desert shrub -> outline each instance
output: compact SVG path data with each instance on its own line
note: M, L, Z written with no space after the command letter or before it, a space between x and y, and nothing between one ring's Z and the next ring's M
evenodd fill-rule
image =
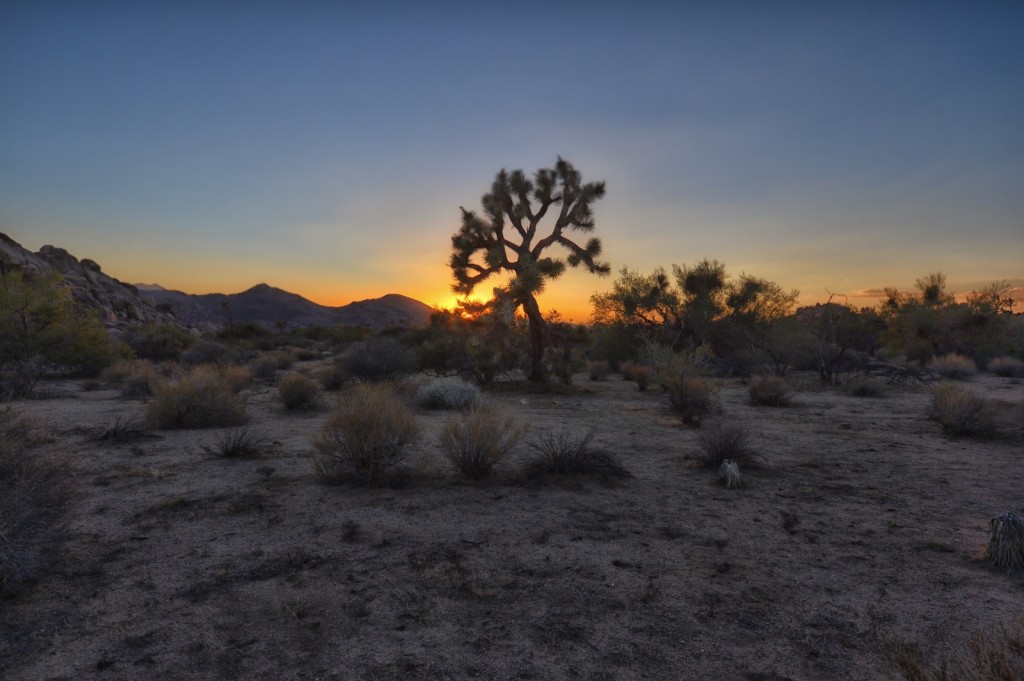
M316 409L321 403L321 388L317 382L305 375L293 372L285 375L277 384L277 389L286 409L291 410L309 410Z
M32 427L10 409L0 410L0 597L8 596L34 581L45 567L47 559L54 549L60 535L59 523L67 498L67 490L63 482L67 476L62 470L31 449L37 444L30 435Z
M934 358L928 366L935 373L944 378L954 380L965 380L975 375L977 371L977 367L974 361L970 358L958 354L953 353L943 356Z
M887 656L890 663L907 681L1010 681L1024 679L1024 619L1011 626L998 625L988 632L976 631L969 638L966 649L939 656L926 655L919 644L898 639L889 643L887 647Z
M783 407L791 405L793 392L784 379L775 375L768 375L764 376L756 376L751 378L748 385L748 393L752 404L762 406Z
M250 363L249 368L255 378L264 379L275 379L277 371L290 369L295 364L295 356L292 352L285 350L278 350L273 352L267 353L262 355Z
M160 376L151 362L147 360L119 360L102 372L101 376L107 383L118 387L122 397L130 398L145 397L152 394L152 386L160 380Z
M1019 377L1024 376L1024 361L1011 357L999 357L990 361L987 369L996 375L1004 377Z
M24 276L19 272L5 272L0 275L0 352L0 366L21 362L38 356L44 364L51 365L83 375L96 376L102 369L129 352L125 346L112 340L94 310L76 302L59 274L55 272L47 275Z
M527 479L535 479L549 475L574 477L583 476L595 476L606 481L615 478L631 478L632 474L628 471L617 457L610 453L592 448L593 431L580 435L563 430L555 433L546 433L528 445L536 454L526 465L525 472Z
M251 458L260 456L269 449L269 443L266 437L248 428L243 428L232 429L224 433L218 438L213 447L207 447L206 449L226 458Z
M224 344L207 340L201 340L181 354L179 362L184 366L197 366L203 364L227 365L238 363L240 359L238 353Z
M147 421L151 427L162 429L220 427L241 425L246 419L244 404L230 378L213 366L200 366L187 371L176 378L163 380L153 386L153 398L147 406Z
M843 386L846 392L851 396L865 398L875 398L884 396L886 391L884 385L877 379L861 374L853 376L846 381Z
M317 374L317 378L322 386L327 390L337 390L342 388L349 379L344 363L341 359L336 359L321 369Z
M980 397L970 390L951 383L941 383L933 388L930 416L940 424L945 432L951 435L964 436L990 437L995 435L995 426L992 406L990 402Z
M721 408L716 389L708 381L699 376L684 373L664 379L663 384L668 392L672 409L687 426L699 426L705 418L717 412Z
M197 337L189 332L177 326L169 324L160 324L129 329L122 336L122 341L133 350L137 358L149 360L155 362L159 362L178 359L182 353L196 343Z
M607 381L610 370L610 364L606 361L598 360L588 362L588 368L590 379L593 381Z
M480 399L480 389L475 385L458 378L447 377L432 379L418 386L412 400L417 407L428 409L469 409L477 405Z
M629 360L621 363L620 370L624 380L635 382L641 391L646 390L651 381L651 372L650 368L641 363Z
M394 339L385 337L374 340L356 344L342 357L342 364L347 377L369 380L382 380L414 372L417 367L417 357L414 351L402 345Z
M490 477L498 463L512 450L522 437L523 431L510 416L502 416L491 410L478 408L463 415L450 418L444 425L441 432L440 443L443 452L459 475L472 480L482 480Z
M0 365L0 401L5 402L13 400L32 398L35 394L36 385L45 372L47 367L43 359L39 356L33 356L18 360L14 360Z
M701 460L707 467L718 467L726 459L741 463L748 463L752 461L753 453L749 445L749 439L747 431L742 424L734 420L718 417L707 421L702 429L698 442L701 449Z
M314 458L314 471L319 480L329 483L348 481L373 485L391 484L401 481L405 473L405 462L408 446L418 438L420 430L413 412L388 384L358 384L343 394L332 412L323 424L314 442L317 452Z

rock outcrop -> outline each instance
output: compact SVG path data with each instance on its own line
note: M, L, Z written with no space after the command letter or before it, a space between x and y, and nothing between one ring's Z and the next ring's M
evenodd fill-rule
M64 249L48 245L42 247L38 253L32 253L5 234L0 233L0 272L18 271L27 276L39 276L55 271L60 274L75 299L95 310L105 325L114 328L132 324L164 322L174 322L173 315L158 310L154 304L139 297L137 288L104 274L97 263L88 259L79 260Z

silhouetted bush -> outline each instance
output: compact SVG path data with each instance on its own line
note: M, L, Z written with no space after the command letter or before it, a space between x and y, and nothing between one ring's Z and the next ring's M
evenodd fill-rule
M451 418L445 423L441 431L440 442L442 450L458 474L470 480L482 480L490 477L501 460L512 450L522 437L522 430L511 417L502 416L491 410L477 408L463 415Z
M413 412L388 384L357 384L342 394L337 405L322 426L314 442L317 452L314 458L314 472L321 481L329 483L348 481L373 485L385 485L397 483L404 478L407 447L419 437L420 430Z
M751 403L760 406L785 407L791 404L793 392L784 379L778 376L770 375L766 376L756 376L751 378L748 385L748 391Z
M309 377L299 373L288 373L277 383L277 389L284 405L289 410L313 410L319 407L321 400L321 389L319 384Z
M246 420L244 404L230 378L213 366L199 366L175 378L162 380L153 386L153 398L147 406L147 420L150 426L160 429L219 427L240 425Z

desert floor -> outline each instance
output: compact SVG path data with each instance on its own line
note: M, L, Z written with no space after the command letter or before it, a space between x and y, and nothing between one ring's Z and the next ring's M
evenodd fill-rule
M596 382L579 375L576 394L553 396L506 389L486 394L535 434L562 428L596 431L596 445L619 456L636 478L609 486L597 480L520 482L511 473L532 452L522 444L507 464L510 475L483 485L460 482L450 473L436 443L444 412L420 412L425 434L413 453L429 473L404 489L374 489L321 485L313 477L311 438L326 414L284 412L271 382L246 389L251 426L275 441L273 451L258 459L223 459L210 450L223 430L162 431L125 445L97 442L90 432L144 411L144 403L105 389L84 391L80 381L52 381L43 386L52 398L13 403L17 411L41 423L55 439L39 451L66 462L74 483L65 538L52 566L35 585L0 604L0 677L7 679L849 679L900 678L885 652L894 641L915 642L929 656L959 653L973 633L1019 622L1024 612L1024 585L1019 578L991 572L978 560L992 515L1024 509L1024 383L984 375L967 383L1000 404L1009 434L998 440L952 439L927 419L928 389L898 385L879 398L859 398L819 386L811 374L796 374L794 407L751 407L741 380L719 380L726 416L747 425L759 464L746 469L745 489L724 489L698 460L698 430L685 428L667 409L667 398L618 379Z

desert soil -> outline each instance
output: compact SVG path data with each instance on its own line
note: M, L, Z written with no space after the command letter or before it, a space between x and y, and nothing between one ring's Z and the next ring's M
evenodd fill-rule
M67 463L74 485L65 538L49 571L19 596L0 602L0 677L7 679L877 679L900 678L885 653L892 640L917 642L930 657L963 650L971 633L1020 620L1024 607L1022 579L992 572L977 560L994 514L1024 511L1024 384L982 375L969 384L1001 404L1011 433L998 440L952 439L926 418L929 392L917 387L892 387L883 398L860 398L819 386L810 374L794 376L796 403L790 408L753 407L738 379L719 380L726 416L748 428L759 465L745 468L746 488L725 490L699 462L698 430L686 428L667 410L667 398L618 379L595 383L580 375L577 394L553 396L506 389L486 395L535 434L556 429L595 430L595 445L619 456L636 478L610 486L594 480L523 483L510 476L485 484L460 483L447 469L435 441L446 413L420 412L426 435L413 454L428 471L425 478L398 490L321 485L314 478L310 440L325 414L284 412L270 382L246 390L251 426L276 442L273 451L258 459L226 460L209 451L223 430L163 431L124 446L95 441L89 431L144 412L144 404L107 389L84 391L80 382L56 381L42 386L52 398L15 403L16 410L41 422L56 439L41 450ZM511 473L531 452L522 445L506 464Z

